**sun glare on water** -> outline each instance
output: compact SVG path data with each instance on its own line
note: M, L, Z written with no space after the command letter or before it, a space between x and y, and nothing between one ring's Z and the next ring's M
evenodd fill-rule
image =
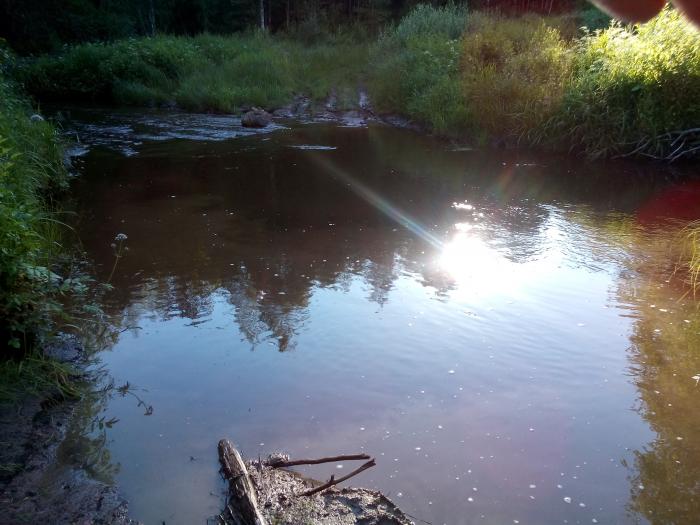
M508 259L484 239L478 230L468 223L458 223L454 225L456 231L448 242L444 244L437 261L440 270L447 273L456 283L458 292L483 295L513 291L518 285L518 265Z

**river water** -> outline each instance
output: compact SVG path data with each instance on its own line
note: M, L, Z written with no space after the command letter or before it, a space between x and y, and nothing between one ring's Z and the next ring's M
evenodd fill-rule
M77 232L102 281L108 279L115 263L113 240L120 232L127 236L104 306L119 337L99 356L117 386L129 385L103 401L99 417L115 423L107 429L101 468L118 483L134 517L148 524L201 524L221 510L224 486L218 474L217 440L230 437L249 458L284 450L294 458L365 452L378 459L376 467L351 480L354 485L380 489L415 518L433 524L694 523L700 514L700 419L698 413L700 358L700 316L677 268L671 241L688 221L700 218L700 183L688 169L621 163L588 163L580 158L474 151L409 131L376 124L344 126L332 123L287 123L255 134L241 129L236 119L201 115L94 113L71 124L85 148L74 162L80 175L72 182ZM319 480L355 467L343 463L304 471Z

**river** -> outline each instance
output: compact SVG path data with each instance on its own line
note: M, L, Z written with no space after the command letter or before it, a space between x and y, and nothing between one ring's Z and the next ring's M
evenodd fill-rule
M377 458L377 466L352 480L353 484L382 490L412 517L433 524L692 523L700 510L700 420L697 416L700 315L676 265L672 241L685 224L700 217L700 181L687 169L621 162L593 163L580 158L500 151L475 151L408 130L373 123L285 122L255 133L242 129L234 117L181 114L78 111L68 129L82 141L70 206L77 212L76 231L101 280L106 280L114 268L114 236L128 236L103 303L117 337L99 357L117 386L130 385L104 399L98 416L110 422L99 469L118 484L134 518L149 524L201 524L221 510L225 487L218 474L216 441L230 437L249 458L284 450L295 458L365 452ZM355 467L345 464L304 470L319 480Z

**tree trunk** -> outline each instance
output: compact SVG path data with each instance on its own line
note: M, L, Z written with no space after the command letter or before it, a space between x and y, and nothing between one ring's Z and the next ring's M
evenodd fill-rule
M154 0L149 0L149 4L148 21L149 26L150 36L155 36L156 31L155 18Z

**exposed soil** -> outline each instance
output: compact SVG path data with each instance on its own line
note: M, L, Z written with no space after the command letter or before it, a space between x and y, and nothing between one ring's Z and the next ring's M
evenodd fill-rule
M0 464L3 468L0 472L0 524L5 525L48 523L59 525L66 524L86 525L91 524L120 525L137 523L128 518L126 502L120 498L115 487L91 478L81 465L67 460L61 452L78 401L61 399L52 392L40 397L30 396L12 403L0 405ZM49 346L46 351L47 355L83 368L86 364L82 350L75 340L64 336Z

